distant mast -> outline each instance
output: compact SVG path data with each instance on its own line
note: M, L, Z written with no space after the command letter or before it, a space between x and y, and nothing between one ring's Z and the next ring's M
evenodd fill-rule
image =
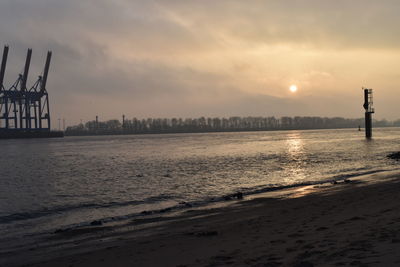
M367 139L371 139L372 137L372 115L374 112L374 108L372 107L373 103L373 100L372 89L362 88L364 92L364 102L363 106L365 110L365 134Z

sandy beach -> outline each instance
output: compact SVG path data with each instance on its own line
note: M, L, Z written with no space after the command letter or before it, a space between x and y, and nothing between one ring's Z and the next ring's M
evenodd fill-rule
M94 241L76 243L73 249L44 253L36 252L35 257L25 260L23 265L32 266L399 266L400 259L400 173L392 171L352 178L349 182L302 187L268 195L258 195L251 199L232 202L227 206L200 210L190 210L174 217L159 217L132 221L124 231L111 231L107 225L93 227L98 232L98 239ZM81 232L56 234L56 238L68 238ZM146 227L140 227L146 219Z

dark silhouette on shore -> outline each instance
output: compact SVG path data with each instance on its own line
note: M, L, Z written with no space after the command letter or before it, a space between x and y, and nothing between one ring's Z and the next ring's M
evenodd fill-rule
M71 136L78 135L103 135L126 134L148 134L171 133L191 133L214 132L256 131L291 130L318 129L356 128L365 126L363 118L349 119L338 117L331 118L321 117L303 117L298 116L294 117L283 117L279 118L271 117L241 117L219 118L208 118L202 117L193 119L189 118L184 119L180 118L174 118L170 119L164 118L156 118L140 119L134 118L130 120L124 117L122 122L116 119L110 120L103 122L98 119L67 128L65 134ZM392 122L385 120L374 120L375 127L383 127L400 126L400 120Z

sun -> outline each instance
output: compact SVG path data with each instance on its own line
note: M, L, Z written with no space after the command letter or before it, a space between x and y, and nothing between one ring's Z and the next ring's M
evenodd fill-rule
M291 85L289 89L289 90L293 93L297 92L298 89L296 85Z

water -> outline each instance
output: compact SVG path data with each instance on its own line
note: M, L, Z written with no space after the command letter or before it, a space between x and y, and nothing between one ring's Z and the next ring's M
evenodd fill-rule
M386 158L387 153L399 150L400 128L383 128L374 130L374 138L371 142L364 139L364 133L353 129L341 130L293 131L154 135L126 136L70 137L62 139L0 140L0 251L10 251L10 242L16 247L30 244L27 239L33 244L42 236L58 229L66 229L90 224L93 220L116 221L141 215L142 211L154 211L171 207L180 208L189 205L199 205L220 200L222 196L240 191L249 194L283 186L291 186L348 177L361 174L398 168L396 162Z

